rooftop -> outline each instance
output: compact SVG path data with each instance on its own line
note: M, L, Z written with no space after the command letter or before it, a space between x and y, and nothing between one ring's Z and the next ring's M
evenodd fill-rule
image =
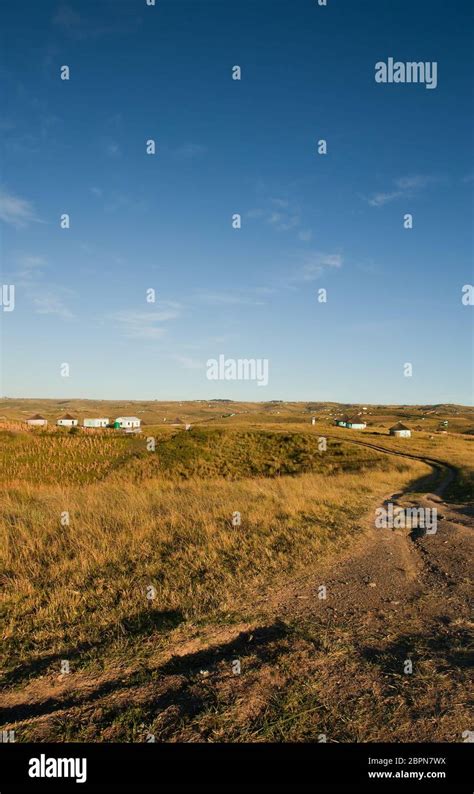
M391 430L410 430L410 428L400 422L399 422L394 425L394 426L389 429Z

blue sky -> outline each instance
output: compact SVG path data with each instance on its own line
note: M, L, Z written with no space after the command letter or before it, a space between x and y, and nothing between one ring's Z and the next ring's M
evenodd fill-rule
M401 403L472 402L472 307L461 304L462 285L473 283L472 262L472 12L469 0L329 0L325 8L313 0L161 0L152 8L142 0L29 0L2 5L2 79L0 208L2 284L15 284L15 310L2 313L2 394L8 396L131 399L197 399L223 397L245 400L287 399ZM269 359L269 385L261 388L254 382L213 382L206 379L206 360L219 357ZM388 60L438 62L438 86L430 91L422 84L376 84L375 63ZM146 155L145 143L154 138L157 155ZM70 214L71 229L60 229L61 214ZM242 229L232 229L232 214L241 213ZM317 140L327 140L328 154L317 154ZM404 214L413 213L413 229L403 228ZM70 81L59 79L62 65L70 67ZM234 65L242 67L241 81L231 79ZM156 289L156 303L145 301L149 288ZM317 302L320 288L327 289L327 303ZM69 363L70 377L61 377L60 365ZM403 376L406 362L413 365L413 377Z

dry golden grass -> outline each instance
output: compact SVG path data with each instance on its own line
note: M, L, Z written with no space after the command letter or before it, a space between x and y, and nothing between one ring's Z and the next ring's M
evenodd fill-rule
M367 430L359 432L335 428L327 428L328 432L342 440L346 438L368 442L396 452L403 452L444 462L456 468L458 473L456 480L446 494L451 500L468 501L474 500L474 436L457 433L441 433L415 432L410 439L396 438L388 435L384 432Z
M77 436L62 430L40 430L25 432L3 432L1 438L2 456L1 473L3 482L31 482L41 484L63 482L83 483L101 480L130 453L131 445L128 439L120 435L113 436L103 432L98 432L94 435L81 431Z
M382 460L380 470L372 470L370 479L360 474L340 474L331 478L309 473L298 477L172 482L151 480L138 486L131 483L89 485L85 488L21 486L4 499L3 522L4 575L7 615L4 648L11 667L42 654L72 649L81 643L96 643L139 634L148 626L146 589L149 584L156 588L155 611L175 613L179 620L197 620L230 613L240 615L253 604L250 594L290 573L307 570L321 555L351 541L350 536L360 531L361 518L370 503L404 482L426 473L425 465ZM241 526L232 526L232 515L241 512ZM70 516L70 526L62 526L60 520L66 510Z
M179 719L164 728L152 710L155 702L153 662L162 653L172 653L177 640L192 643L204 632L227 631L258 619L264 600L296 577L314 576L320 562L349 547L366 527L369 512L387 496L408 486L414 491L430 469L420 462L390 456L343 442L353 439L444 460L458 467L462 474L457 486L460 499L467 495L471 438L420 433L408 441L393 439L378 431L359 433L335 429L328 421L313 426L290 415L254 422L255 417L217 418L210 427L193 428L191 433L149 425L140 439L101 433L23 432L13 425L0 437L6 462L0 531L4 614L3 665L11 692L33 678L38 690L56 683L60 659L67 659L77 675L117 675L123 671L131 685L126 706L104 703L99 695L93 718L85 711L78 726L75 713L30 726L33 735L45 739L135 739L156 718L155 731L165 739L207 734L222 740L317 739L326 712L330 731L340 742L354 737L352 704L336 709L337 693L327 701L342 666L348 682L354 681L354 703L367 686L360 726L370 725L373 678L357 678L352 639L344 645L335 628L316 637L321 658L314 659L315 640L296 624L286 647L284 638L275 638L282 662L257 675L259 705L245 700L245 689L232 707L225 697L203 684L210 711L179 735ZM379 702L373 736L384 736L386 715ZM318 451L317 438L335 434L323 456ZM329 652L331 676L322 677L318 667ZM146 452L146 436L157 436L156 453ZM142 672L147 704L139 703ZM321 712L315 722L313 711L315 695ZM148 587L156 588L154 601L147 600ZM60 523L63 513L69 513L69 525ZM300 631L301 652L293 644ZM231 520L240 512L240 526ZM277 689L280 675L285 691ZM269 675L267 699L264 677Z

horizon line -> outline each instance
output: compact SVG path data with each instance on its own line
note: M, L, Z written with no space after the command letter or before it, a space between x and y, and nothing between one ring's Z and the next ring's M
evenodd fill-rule
M467 403L439 402L433 403L389 403L377 402L373 403L365 401L360 402L331 400L289 399L284 400L275 398L264 400L248 400L229 398L197 398L193 399L177 398L169 399L147 398L109 398L77 397L38 397L0 396L0 400L20 400L57 401L76 401L80 400L94 402L139 403L154 402L161 403L178 402L182 403L209 402L227 402L253 404L282 403L288 403L305 404L310 403L324 405L324 404L392 407L447 406L470 408L474 408L474 405Z

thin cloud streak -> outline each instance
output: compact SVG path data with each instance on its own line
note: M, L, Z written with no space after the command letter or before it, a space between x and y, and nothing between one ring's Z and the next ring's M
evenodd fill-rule
M404 177L397 179L394 183L395 189L387 192L379 192L372 195L368 200L369 205L375 207L381 207L393 201L407 197L411 197L423 189L437 180L433 177L417 175L416 176Z
M128 338L137 339L157 340L163 337L166 333L166 329L162 327L162 324L178 318L181 314L181 306L176 303L171 302L160 304L160 309L147 311L123 310L110 314L108 318L118 325L123 335Z
M13 226L18 229L24 228L29 224L33 222L40 222L33 205L30 201L23 199L8 192L5 188L0 188L0 219L6 223Z

